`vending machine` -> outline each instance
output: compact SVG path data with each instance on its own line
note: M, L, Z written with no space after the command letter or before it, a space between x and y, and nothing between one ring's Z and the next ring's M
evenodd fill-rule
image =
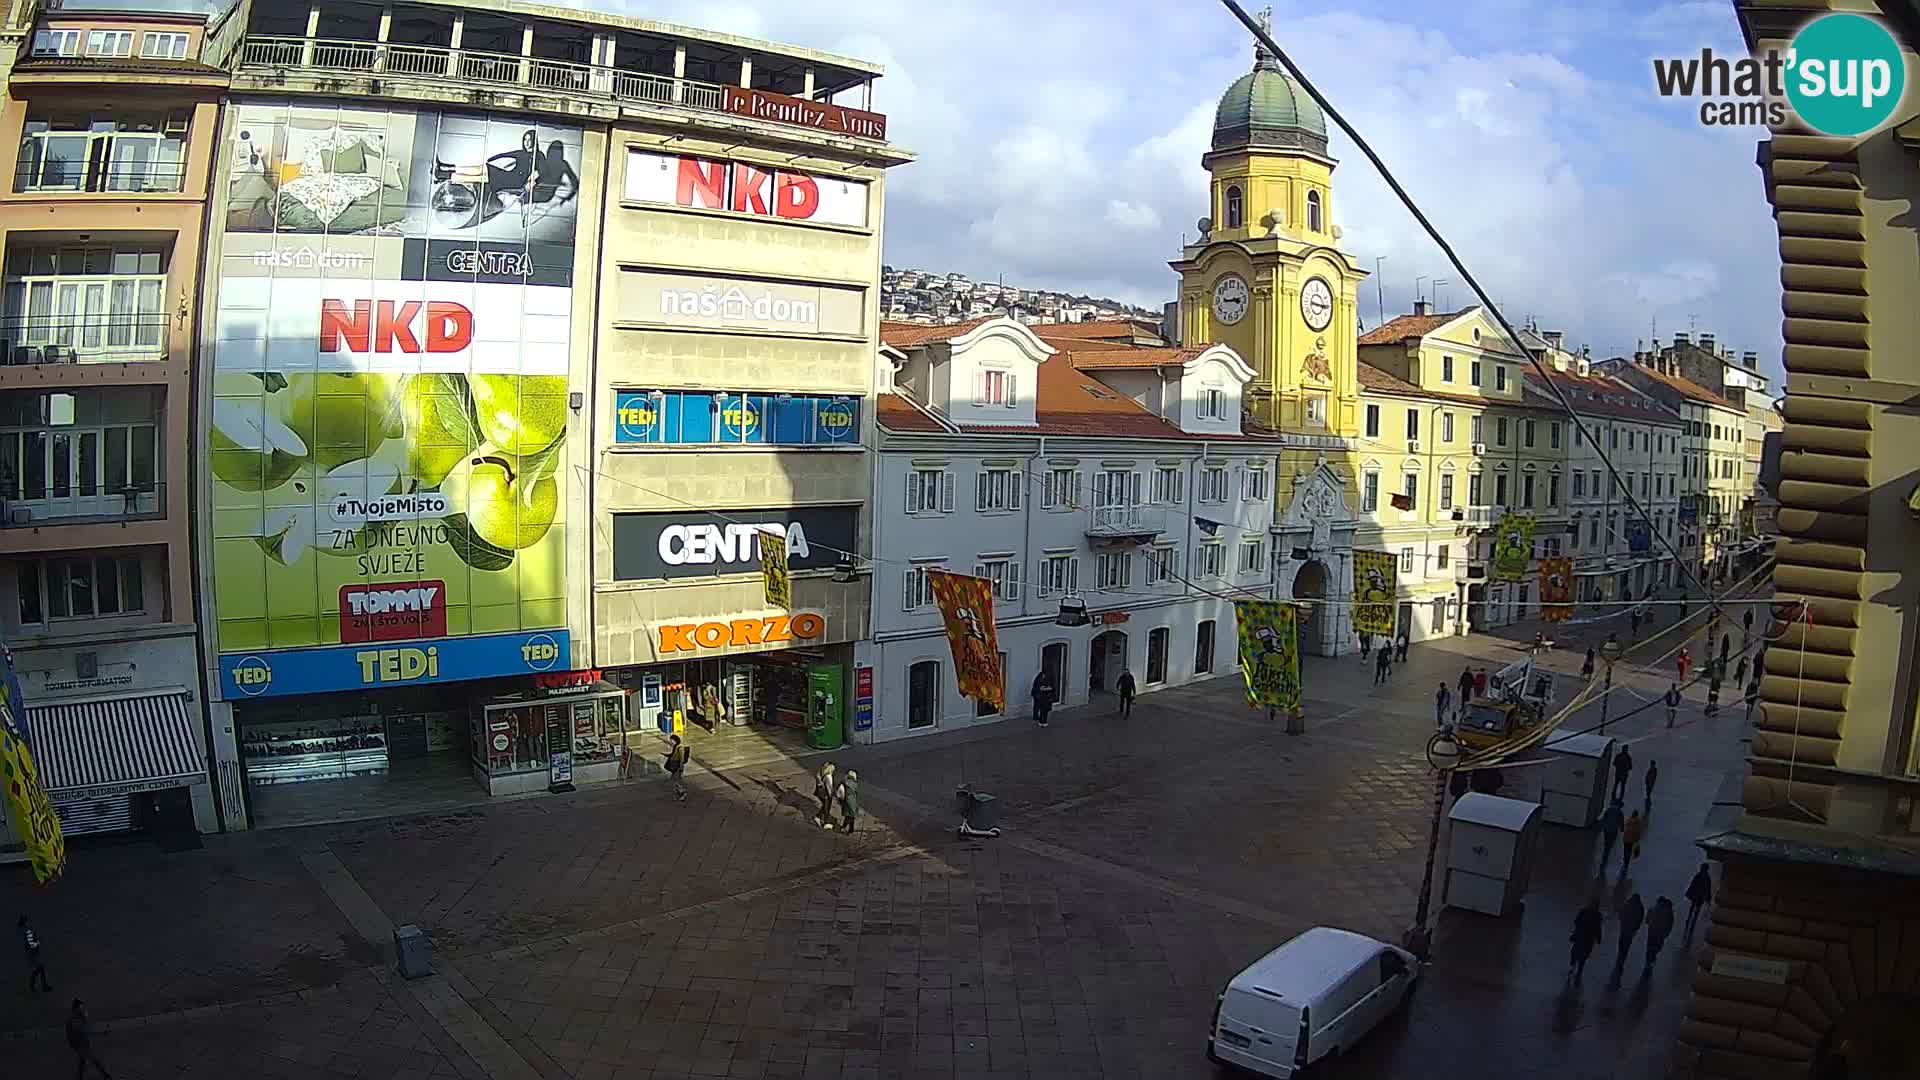
M840 747L844 740L844 673L841 664L814 664L807 669L806 684L807 729L809 746L816 749L832 749Z

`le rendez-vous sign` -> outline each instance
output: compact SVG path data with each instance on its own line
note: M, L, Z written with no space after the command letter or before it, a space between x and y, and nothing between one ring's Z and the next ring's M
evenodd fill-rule
M763 90L726 86L723 106L726 112L767 121L812 128L831 133L881 140L886 139L886 117L881 114L798 98Z

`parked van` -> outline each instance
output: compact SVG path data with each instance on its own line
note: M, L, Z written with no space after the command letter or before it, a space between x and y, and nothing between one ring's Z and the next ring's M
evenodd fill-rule
M1418 959L1404 950L1349 931L1320 927L1306 931L1263 957L1235 976L1217 999L1207 1056L1216 1063L1286 1080L1313 1063L1347 1049L1405 1001L1419 975Z

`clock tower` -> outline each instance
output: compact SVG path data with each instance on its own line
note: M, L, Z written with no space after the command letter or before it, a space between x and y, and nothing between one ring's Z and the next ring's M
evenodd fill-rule
M1367 273L1338 246L1341 231L1332 224L1332 160L1328 155L1326 124L1321 110L1263 47L1256 46L1255 66L1228 88L1218 105L1211 150L1202 160L1211 176L1211 209L1201 221L1200 237L1171 266L1181 274L1181 335L1186 344L1224 343L1236 350L1257 372L1243 399L1249 419L1259 426L1294 434L1356 436L1360 415L1357 369L1357 288Z

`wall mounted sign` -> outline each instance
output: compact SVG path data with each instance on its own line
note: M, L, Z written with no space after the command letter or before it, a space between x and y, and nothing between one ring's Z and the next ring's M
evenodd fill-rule
M223 655L220 660L223 695L227 700L446 682L544 672L563 664L568 655L569 637L565 629L540 632L445 638L399 646L345 645L306 649L290 649Z
M820 639L825 634L825 619L820 613L802 612L791 615L778 615L696 623L664 624L657 627L658 652L664 654L766 645L781 645Z
M868 224L868 185L863 181L767 168L751 164L629 150L624 185L625 198L630 201L728 212L771 219L863 227Z
M865 731L871 729L873 720L873 703L874 681L873 667L866 665L861 665L856 668L855 677L855 706L854 731Z
M614 442L624 445L856 445L859 437L859 399L845 396L790 394L738 394L725 392L616 390Z
M744 509L718 513L694 511L678 512L620 513L613 514L613 574L615 581L680 578L760 571L759 532L776 531L786 537L789 572L833 568L843 552L854 551L859 509L850 505L778 509Z
M772 122L806 127L825 132L879 140L886 139L887 118L882 114L798 98L763 90L729 86L724 88L723 108L726 112Z
M862 337L865 332L866 290L855 286L804 284L623 268L618 277L614 321L683 328Z

